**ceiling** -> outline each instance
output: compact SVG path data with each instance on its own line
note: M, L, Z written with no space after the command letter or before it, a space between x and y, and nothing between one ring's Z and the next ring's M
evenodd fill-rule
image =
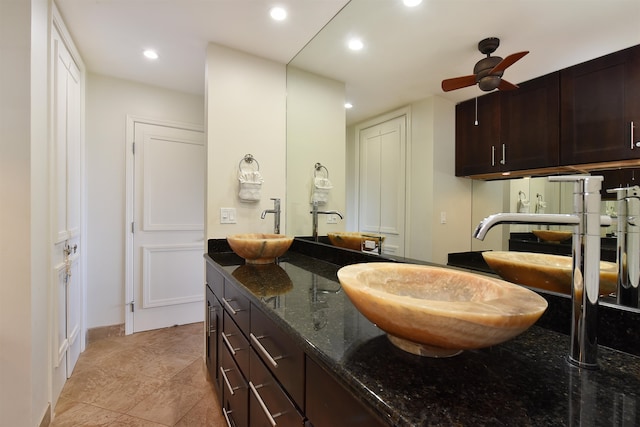
M514 84L640 43L640 0L425 0L416 8L407 8L397 0L229 0L55 0L89 71L192 93L203 94L206 47L210 41L282 63L289 63L305 70L346 82L347 97L355 106L347 112L347 122L352 123L435 94L456 102L484 94L476 87L444 93L440 86L442 79L472 74L474 64L484 56L477 49L477 42L486 37L499 37L502 42L495 55L504 57L512 53L527 50L529 54L506 70L504 78ZM289 18L283 22L272 21L267 14L272 5L281 5L289 9ZM348 36L359 36L365 44L363 51L353 52L344 47ZM147 47L158 49L160 59L150 63L140 53Z

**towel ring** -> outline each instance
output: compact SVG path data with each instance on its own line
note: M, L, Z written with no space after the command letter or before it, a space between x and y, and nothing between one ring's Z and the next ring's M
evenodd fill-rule
M240 161L238 167L240 172L243 172L242 165L243 163L247 163L248 165L252 165L255 161L256 167L255 171L259 171L260 167L258 161L250 154L246 154Z
M319 162L314 165L314 177L317 177L317 173L324 169L325 173L325 178L329 179L329 173L327 168L319 163Z

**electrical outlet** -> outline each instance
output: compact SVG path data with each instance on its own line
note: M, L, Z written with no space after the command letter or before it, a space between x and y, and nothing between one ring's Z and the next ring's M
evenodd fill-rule
M335 214L329 214L328 216L327 214L327 219L326 223L329 224L337 224L338 222L338 216Z
M220 223L223 224L235 224L236 222L236 209L234 208L220 208Z

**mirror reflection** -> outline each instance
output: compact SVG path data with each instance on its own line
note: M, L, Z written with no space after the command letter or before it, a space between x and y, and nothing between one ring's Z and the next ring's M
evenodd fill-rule
M570 230L570 227L514 225L494 228L483 241L472 238L473 229L484 217L497 212L572 213L572 183L551 183L544 177L483 181L454 177L455 102L436 96L398 105L394 111L381 110L355 123L347 122L344 105L348 95L348 83L312 73L297 67L295 58L287 68L287 169L286 230L289 235L312 237L316 225L321 241L329 243L328 234L342 232L359 232L380 237L382 254L400 256L442 264L447 264L450 253L516 250L570 255L571 241L552 241L548 234L543 238L533 232ZM317 225L313 223L314 166L319 163L326 168L331 187L326 193L320 210L341 212L344 218L328 215L319 216ZM592 174L605 176L605 188L635 185L635 173L601 164ZM617 222L601 229L603 260L616 262ZM617 216L616 196L603 193L601 213ZM332 61L335 57L328 55L315 60ZM639 250L630 245L635 257L640 258Z

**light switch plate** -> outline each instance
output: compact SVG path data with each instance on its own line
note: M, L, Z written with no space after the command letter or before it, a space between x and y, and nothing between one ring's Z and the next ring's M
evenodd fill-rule
M338 222L338 216L335 214L329 214L328 216L327 214L327 219L326 223L329 224L337 224Z
M235 224L236 222L236 209L234 208L220 208L220 223L223 224Z

